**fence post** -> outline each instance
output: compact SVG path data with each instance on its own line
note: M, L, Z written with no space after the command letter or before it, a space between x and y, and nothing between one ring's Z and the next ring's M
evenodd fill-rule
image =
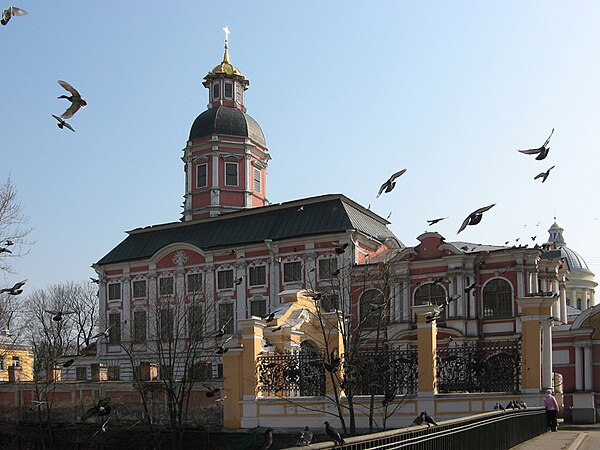
M437 392L437 361L436 354L437 348L436 344L437 330L436 319L430 320L440 309L435 305L420 305L412 307L417 316L417 334L418 356L418 388L419 410L428 410L433 414L435 413L434 396Z

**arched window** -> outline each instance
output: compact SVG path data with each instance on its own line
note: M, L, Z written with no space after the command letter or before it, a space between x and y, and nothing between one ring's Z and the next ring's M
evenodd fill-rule
M362 326L368 328L374 328L384 324L383 319L385 311L384 298L383 293L375 289L369 289L363 293L360 299L360 318Z
M510 283L503 279L497 278L488 282L483 289L483 319L496 319L511 318L513 315L513 298L512 289Z
M430 304L440 305L444 303L446 298L446 292L444 288L440 285L436 283L431 283L420 286L417 290L414 295L414 306ZM444 308L440 315L440 319L446 318L446 312Z

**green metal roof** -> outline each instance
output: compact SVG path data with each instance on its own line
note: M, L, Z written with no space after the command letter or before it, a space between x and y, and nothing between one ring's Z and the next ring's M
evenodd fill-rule
M172 243L187 243L205 250L239 246L263 242L267 239L274 241L344 232L349 229L354 229L380 241L395 237L387 227L389 222L341 194L331 194L230 213L218 217L190 222L180 222L137 229L129 232L129 236L99 261L96 265L106 265L121 262L149 258L162 248Z

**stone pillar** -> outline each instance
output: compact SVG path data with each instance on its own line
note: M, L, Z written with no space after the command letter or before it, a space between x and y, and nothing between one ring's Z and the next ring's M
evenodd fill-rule
M553 319L548 319L542 322L542 337L543 349L542 353L543 357L542 368L542 389L552 388L552 370L553 366L552 361L552 335Z
M241 407L240 403L242 399L242 378L241 374L243 369L242 362L242 355L243 349L229 349L223 356L223 415L223 425L225 429L239 429L241 426Z
M419 396L432 396L437 393L436 337L437 331L436 321L434 320L429 323L427 317L436 314L440 309L435 305L420 305L413 307L413 311L417 316L417 336L418 350Z
M593 375L592 352L592 348L590 343L585 343L583 349L584 359L583 357L584 371L583 369L584 374L583 387L585 391L593 391Z
M259 319L251 318L238 321L238 326L242 333L242 342L243 350L241 354L241 368L237 376L241 378L241 406L238 402L237 408L241 408L242 412L240 423L241 428L253 428L258 426L257 407L256 397L261 394L257 390L256 363L257 358L262 349L262 342L264 338L264 333L265 323Z
M542 386L542 352L540 351L541 345L541 324L547 322L550 316L552 305L556 300L557 297L538 297L525 297L516 299L517 303L524 313L521 317L522 327L522 380L521 393L540 393ZM548 335L545 336L547 345L544 346L543 356L543 360L546 364L544 376L544 382L547 382L548 388L551 383L552 359L551 352L552 346L550 326L548 329ZM546 375L549 369L550 376Z
M584 391L584 380L583 375L584 371L583 358L583 350L581 346L574 346L575 356L575 385L576 391Z

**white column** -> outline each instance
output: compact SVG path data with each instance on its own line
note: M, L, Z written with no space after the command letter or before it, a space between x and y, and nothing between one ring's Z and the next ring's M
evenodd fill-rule
M403 288L402 289L402 321L411 321L411 309L410 286L410 282L411 281L407 280L402 283Z
M476 287L467 294L464 295L468 295L469 311L469 318L474 319L478 316L477 315L476 303L478 299L477 292L480 289ZM471 282L475 282L476 278L474 277L473 277Z
M559 299L561 305L560 314L560 319L562 324L567 324L568 319L567 316L566 292L564 281L560 281L558 284L559 294L560 298Z
M552 387L552 332L553 320L544 320L542 323L542 337L543 341L542 358L542 385L544 388L548 388Z
M571 305L572 307L577 308L577 292L576 288L572 288L571 291Z
M464 282L464 278L461 274L461 276L456 277L456 293L461 297L455 301L456 305L456 316L463 318L465 317L465 296L464 289L465 287Z
M575 354L575 365L576 391L582 391L584 388L584 384L583 373L584 369L583 362L583 349L579 346L574 346Z
M584 359L583 357L584 375L584 384L583 389L587 391L593 390L593 376L592 353L592 348L590 344L588 344L583 347Z

